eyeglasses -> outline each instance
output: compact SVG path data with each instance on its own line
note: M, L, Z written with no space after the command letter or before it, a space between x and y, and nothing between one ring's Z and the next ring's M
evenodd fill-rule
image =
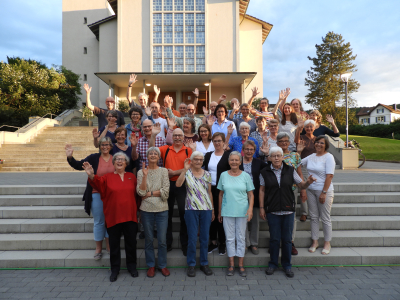
M131 113L131 118L132 116L135 117L139 116L141 115L137 113L133 113L132 115Z
M274 158L280 158L283 156L280 154L278 155L272 155L269 157Z
M286 140L282 140L278 141L278 143L290 143L290 141Z
M204 133L208 133L208 130L202 130L201 129L200 134Z
M245 148L244 151L255 151L255 149L253 148Z
M242 128L239 129L241 130L248 130L250 129L246 127L242 127Z
M125 158L117 158L114 160L120 162L125 161Z
M325 145L325 142L315 142L315 144Z
M218 110L217 113L225 113L225 110Z
M117 119L118 117L110 115L108 115L107 118L113 118Z
M150 128L154 125L149 125L147 126L143 126L143 128Z
M100 147L111 147L111 145L109 144L104 144L100 145Z
M194 159L191 161L196 162L203 162L204 159Z
M173 134L173 137L182 137L184 135L180 134Z
M271 128L277 128L279 126L277 125L271 125L267 127Z
M220 140L213 140L213 143L222 143L224 141Z

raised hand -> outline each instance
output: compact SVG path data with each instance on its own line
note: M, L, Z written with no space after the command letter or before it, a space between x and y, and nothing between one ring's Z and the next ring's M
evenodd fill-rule
M100 134L100 133L95 127L92 131L93 138L95 139L99 138Z
M165 106L161 106L160 109L161 114L165 117L167 116L166 106L165 108Z
M304 150L305 146L305 144L304 140L300 140L298 144L297 145L297 152L300 153Z
M166 95L164 99L164 103L166 104L168 108L171 108L173 100L172 97L171 97L168 95Z
M227 96L224 94L222 94L219 99L218 102L218 103L222 103L221 102L226 100Z
M209 113L208 109L204 106L203 107L203 112L206 117Z
M267 144L269 139L268 135L268 131L264 131L262 134L262 138L264 143L265 141Z
M234 130L234 125L232 122L227 128L227 132L229 135L233 135L232 134Z
M199 92L198 88L194 88L196 89L193 91L193 94L197 97L199 97Z
M327 114L326 116L326 120L331 124L334 124L334 117L333 119L332 115Z
M268 142L269 141L264 141L260 149L264 154L269 155L270 146Z
M303 118L298 118L298 125L297 123L298 127L299 128L304 128L304 124L305 122Z
M129 137L129 139L131 143L131 147L136 147L138 143L138 138L137 138L135 133L132 133Z
M146 165L144 161L142 164L142 171L144 176L147 176L148 174L148 166L146 169Z
M72 157L74 149L73 151L73 149L71 144L66 144L65 146L66 156L68 157Z
M213 126L214 122L214 120L213 115L208 115L207 118L207 123L211 128Z
M158 97L159 93L160 95L160 89L156 86L158 85L154 85L154 91Z
M160 133L161 132L161 128L160 123L155 123L153 126L152 131L152 135L154 135L154 136Z
M250 109L250 113L254 116L256 115L257 111L255 108L251 107Z
M281 101L285 99L285 91L284 90L280 90L279 93L279 100Z
M146 107L145 110L146 115L149 116L151 115L151 108L150 107Z
M87 177L93 178L94 174L94 171L92 165L91 166L89 162L84 162L83 164L83 168L87 174L89 176Z
M253 98L257 96L260 92L258 92L258 88L256 87L255 86L252 90L252 96Z
M291 90L290 92L290 88L286 88L284 91L284 99L287 99L290 94Z
M236 114L237 110L238 112L240 107L239 105L236 101L235 103L234 101L232 109Z
M171 118L167 119L167 121L169 128L173 130L176 126L176 122L174 118Z
M190 158L186 158L184 162L184 167L186 171L191 167L191 163Z
M189 148L192 149L192 152L196 151L197 145L196 147L196 143L195 143L191 140L187 140L187 142L184 142L184 145Z
M135 74L131 74L129 80L129 84L127 85L132 86L136 81L137 83L137 78L136 80L137 76Z
M87 94L91 92L91 87L89 87L89 86L86 82L83 86Z

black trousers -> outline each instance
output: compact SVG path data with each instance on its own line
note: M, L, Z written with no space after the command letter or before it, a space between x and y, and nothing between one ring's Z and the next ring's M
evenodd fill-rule
M168 216L167 240L167 246L171 246L173 241L172 228L172 220L175 201L177 202L180 220L180 241L182 249L187 249L188 241L188 237L186 223L184 217L185 211L186 189L185 184L180 187L176 187L176 181L170 181L170 188L168 202L169 211Z
M218 240L219 245L220 244L224 244L226 243L226 239L224 230L223 225L223 221L221 224L218 220L219 208L219 194L220 190L217 189L217 186L212 186L211 189L213 198L214 210L215 218L210 227L210 234L209 232L210 237L210 241Z
M111 273L119 273L121 264L121 251L120 247L121 235L122 233L124 236L126 259L126 263L128 271L132 271L136 269L137 260L136 253L136 238L138 227L138 223L132 221L120 223L106 229L109 235L110 255Z

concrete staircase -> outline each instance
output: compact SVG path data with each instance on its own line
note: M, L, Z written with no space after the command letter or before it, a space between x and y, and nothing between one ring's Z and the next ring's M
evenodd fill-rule
M93 219L84 213L82 197L86 185L37 186L0 186L0 268L31 267L82 267L109 266L109 257L105 252L102 260L94 262ZM336 183L334 204L332 209L333 235L331 255L322 256L319 249L313 254L307 252L310 242L310 221L298 222L295 244L300 255L293 257L293 265L351 265L400 264L400 183L373 184L369 183ZM269 258L267 251L269 236L267 223L262 221L260 236L260 254L256 256L250 253L246 253L245 264L249 266L265 266ZM175 209L173 223L174 238L173 251L168 253L168 266L186 266L186 259L180 250L179 237L179 219ZM227 256L219 256L216 251L208 256L211 266L224 266L228 264ZM138 267L145 267L144 240L138 240ZM323 245L322 231L319 245ZM157 240L154 245L157 249Z
M66 124L66 126L70 127L71 126L79 126L79 121L86 120L82 118L73 118L71 121ZM98 119L96 117L91 120L92 122L93 120L93 125L94 127L98 127ZM124 118L125 124L129 124L131 122L130 118L126 117Z
M67 162L64 148L66 143L70 143L74 148L74 156L78 159L82 159L89 155L98 151L93 145L92 131L94 127L49 127L45 129L36 137L27 144L5 144L0 147L0 158L5 161L0 167L0 172L16 172L61 171L74 171Z

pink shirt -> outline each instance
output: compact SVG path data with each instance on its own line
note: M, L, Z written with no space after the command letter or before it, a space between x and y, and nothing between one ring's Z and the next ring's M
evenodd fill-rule
M112 163L112 157L111 155L107 163L101 155L99 158L99 163L96 175L100 176L100 177L108 173L112 173L116 170L115 169ZM93 188L92 193L100 193L94 188Z

